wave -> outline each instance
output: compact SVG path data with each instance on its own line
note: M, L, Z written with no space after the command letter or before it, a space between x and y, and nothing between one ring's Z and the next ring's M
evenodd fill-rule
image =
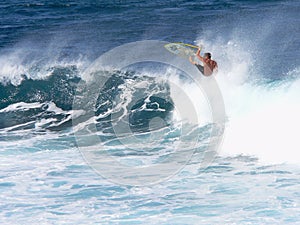
M227 118L224 141L220 151L224 155L251 155L269 163L298 163L300 157L296 157L299 146L297 136L300 125L299 114L300 116L299 95L300 82L298 78L300 69L290 71L290 79L257 81L249 82L247 75L244 81L239 77L239 72L229 74L221 69L216 78L220 87L225 102ZM1 96L0 125L1 133L24 130L45 131L62 131L72 129L72 119L85 116L85 106L80 110L73 110L72 106L78 83L83 80L78 76L76 68L56 68L52 74L45 79L39 80L24 78L20 85L16 86L11 84L1 85ZM156 76L117 72L110 72L111 78L105 85L99 96L93 117L95 120L84 119L81 125L88 126L96 120L97 130L106 136L113 133L114 122L128 115L131 131L141 133L148 133L153 118L160 118L169 121L169 126L174 118L174 102L172 98L177 98L172 91L172 88L165 83L161 83ZM205 112L204 103L199 97L201 93L194 84L184 81L178 76L173 75L172 81L184 88L200 113L201 122L206 121L203 125L207 124L209 112ZM112 121L112 115L116 115Z
M231 67L220 67L216 77L225 102L227 118L224 143L221 148L221 152L226 155L251 155L259 157L262 161L275 162L299 162L298 157L294 157L299 147L297 139L297 130L300 125L299 119L300 107L298 102L300 81L299 77L300 68L294 69L281 79L252 79L251 74L252 60L251 55L243 49L233 48L233 42L229 42L221 54L223 58L216 54L219 63L230 62ZM93 118L96 120L97 130L103 133L113 133L113 126L112 115L118 115L113 118L119 120L128 115L130 126L133 132L148 133L153 118L160 118L169 122L169 126L172 120L176 119L174 112L174 103L178 97L171 86L161 80L162 76L171 76L172 82L183 89L198 110L200 125L204 126L211 122L209 111L205 106L205 99L194 83L182 79L173 69L164 70L160 68L156 71L138 73L134 72L106 71L111 76L99 94ZM23 74L18 74L22 79L19 85L7 82L0 84L0 128L2 132L10 132L24 130L47 130L58 131L69 130L73 126L72 119L82 117L85 113L85 106L80 110L74 110L72 106L78 85L82 80L80 70L74 65L62 67L53 67L51 73L46 75L41 79L31 78ZM244 56L242 62L230 57L237 51ZM84 119L83 126L89 126L91 122L88 117ZM207 48L221 48L217 45L210 46L207 41Z
M263 161L275 163L290 162L298 163L299 159L298 155L299 143L297 139L297 131L300 126L299 112L300 113L299 97L300 79L293 79L287 80L282 80L263 83L265 84L247 83L239 85L225 81L221 84L221 88L225 102L228 120L223 148L224 153L252 155L259 157ZM299 73L299 70L290 73Z
M55 102L55 104L63 109L69 110L71 107L72 101L76 87L76 85L79 81L78 72L76 67L71 66L62 68L58 67L50 69L52 70L51 74L47 76L43 79L33 79L29 78L24 74L18 74L22 80L19 85L15 85L10 83L0 84L0 110L12 104L23 102L31 103L34 102Z
M242 154L258 156L262 160L273 162L298 162L299 157L295 157L295 153L299 148L297 141L297 130L299 126L299 73L300 69L296 66L282 70L273 69L261 70L262 64L268 64L268 56L264 57L262 63L257 61L257 51L262 44L243 40L254 29L250 29L244 34L238 33L237 38L233 35L212 38L210 34L204 35L195 42L205 47L204 51L211 51L219 66L219 72L216 77L224 98L227 116L226 134L222 148L223 154ZM0 72L0 128L6 132L25 129L50 130L61 131L72 127L72 116L83 117L85 108L80 111L73 110L73 101L79 83L83 81L81 74L89 62L82 58L75 60L61 60L63 56L40 57L40 53L36 54L17 48L13 53L0 56L1 65ZM107 72L111 77L106 83L97 100L94 117L97 122L98 131L111 133L112 126L111 115L116 115L120 119L127 115L130 121L131 130L148 133L151 119L158 117L168 121L174 120L174 99L178 98L171 86L158 80L158 77L165 76L167 72L163 70L143 72L142 74L132 73L126 73L111 70ZM202 127L210 123L209 109L206 108L204 99L195 85L182 79L175 72L169 71L172 75L172 81L185 90L198 112ZM90 123L83 122L85 127ZM278 71L282 72L278 77ZM158 95L162 98L154 97Z
M271 70L268 68L262 72L261 68L262 64L268 65L268 60L274 56L265 56L261 61L257 61L257 54L255 46L260 46L261 43L249 42L245 43L241 36L246 35L241 33L237 37L231 36L228 38L217 37L213 43L209 37L201 37L195 43L206 46L204 50L213 52L213 57L219 62L219 72L216 78L220 87L225 103L227 118L224 141L221 149L222 155L251 155L259 158L261 161L271 163L299 163L298 150L300 147L297 137L297 131L300 126L300 120L299 116L300 110L299 100L300 96L300 70L299 65L283 68L280 75L275 67Z
M79 97L78 86L79 82L85 82L78 76L78 70L74 67L67 67L63 68L54 68L52 74L46 78L41 80L35 80L24 77L22 82L16 86L12 84L1 84L0 88L0 128L9 131L25 129L34 129L61 130L71 127L74 116L73 106L74 97ZM156 117L160 117L164 119L169 116L173 110L173 105L169 93L169 88L166 83L157 82L154 77L145 76L141 76L132 72L128 73L124 73L119 71L107 71L110 77L102 88L100 93L97 93L98 98L95 106L93 106L95 113L93 116L96 119L99 129L104 130L111 126L111 113L118 114L121 119L128 112L130 121L131 129L137 131L146 131L152 118ZM85 111L88 107L89 101L80 109L74 112ZM99 91L97 87L85 91L92 95L91 91Z

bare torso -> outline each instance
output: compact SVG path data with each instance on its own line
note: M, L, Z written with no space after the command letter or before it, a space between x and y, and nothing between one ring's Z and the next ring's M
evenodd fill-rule
M200 51L201 51L200 47L197 51L196 56L197 56L199 60L203 62L203 66L202 66L196 62L192 60L192 57L189 58L190 62L196 66L203 75L208 76L212 75L213 72L217 72L218 68L217 62L213 60L210 59L210 55L209 57L205 56L205 57L200 56ZM206 53L209 54L211 53Z
M214 70L217 66L217 64L214 60L208 59L203 59L204 73L204 75L208 76L212 74Z

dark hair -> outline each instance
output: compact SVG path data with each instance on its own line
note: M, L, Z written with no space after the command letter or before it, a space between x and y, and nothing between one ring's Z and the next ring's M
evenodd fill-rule
M208 52L203 55L207 56L210 60L211 58L211 53Z

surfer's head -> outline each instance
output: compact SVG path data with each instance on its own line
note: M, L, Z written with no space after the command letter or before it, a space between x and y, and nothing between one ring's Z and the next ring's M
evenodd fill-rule
M204 54L204 57L210 59L211 59L211 53L208 52Z

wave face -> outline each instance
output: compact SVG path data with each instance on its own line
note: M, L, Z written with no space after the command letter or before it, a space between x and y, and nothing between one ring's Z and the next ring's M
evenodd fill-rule
M10 84L1 84L1 90L0 113L1 117L0 124L0 129L10 130L35 128L35 127L53 130L63 130L72 126L70 115L75 113L72 109L74 98L78 84L82 80L78 76L78 72L75 67L69 67L65 68L55 68L50 76L42 80L35 80L24 77L23 81L17 86ZM123 73L117 72L108 72L111 77L107 80L102 88L95 105L95 116L100 124L102 121L108 121L112 111L115 113L131 105L129 112L130 124L133 130L146 129L151 118L160 117L164 120L173 110L173 105L170 98L167 84L163 85L155 82L155 78L138 76L131 73ZM163 92L164 98L155 97L155 95L161 95ZM39 125L42 121L46 122L42 127ZM140 96L142 91L144 98L136 97ZM102 119L100 115L106 115ZM169 102L165 100L169 97ZM103 122L101 126L105 126Z

